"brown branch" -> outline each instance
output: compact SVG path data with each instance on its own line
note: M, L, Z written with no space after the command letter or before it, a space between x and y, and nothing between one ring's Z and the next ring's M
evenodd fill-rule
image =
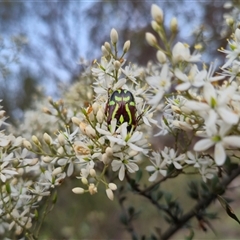
M185 214L180 218L179 217L178 222L171 226L162 234L161 239L162 240L166 240L170 238L173 235L185 224L198 213L201 209L205 209L206 208L217 198L217 194L212 193L207 197L198 202L189 212ZM223 189L227 189L226 188L236 177L240 175L240 166L237 167L239 168L237 168L231 172L231 174L223 179L220 183Z

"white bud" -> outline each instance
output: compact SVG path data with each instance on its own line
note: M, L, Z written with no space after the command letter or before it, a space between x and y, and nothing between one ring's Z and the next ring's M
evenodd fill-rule
M155 20L151 21L151 25L154 31L158 32L160 29L160 28L159 24L155 21L153 21Z
M88 181L87 178L83 177L82 176L81 180L83 184L88 185Z
M102 123L104 119L105 115L104 112L102 108L99 108L99 109L97 113L96 118L99 123Z
M158 50L156 54L157 60L162 64L166 63L166 58L167 60L165 53L161 52L163 51Z
M33 149L32 148L32 146L30 142L26 140L23 140L23 146L29 150Z
M74 124L78 125L82 122L81 121L80 119L76 117L72 117L72 119L71 119Z
M100 107L100 105L96 102L95 101L92 105L92 107L94 115L96 115Z
M47 114L52 115L52 113L48 108L44 107L43 106L42 111Z
M110 46L109 42L105 42L104 45L104 46L108 52L111 52L111 44Z
M61 167L57 167L57 168L53 170L51 175L54 176L55 176L61 173L62 172L62 168Z
M113 183L109 183L108 186L111 190L115 191L117 189L117 185Z
M107 147L105 153L106 151L107 156L112 156L113 155L113 151L111 147Z
M106 165L108 165L112 160L112 158L108 155L105 153L103 154L102 155L102 162Z
M155 36L151 33L148 32L145 34L146 40L150 46L151 46L155 47L157 44L157 40Z
M45 142L49 145L53 144L51 143L53 142L51 137L46 133L44 133L43 137Z
M114 198L114 195L112 190L110 188L106 189L106 191L107 197L111 200L115 199Z
M96 136L96 132L94 128L93 129L91 125L88 125L85 130L86 130L86 135L90 137L95 137Z
M38 158L33 158L31 162L30 161L29 165L34 166L37 162L38 164Z
M61 146L63 146L65 143L65 138L63 134L61 133L59 133L58 137L58 141Z
M72 189L72 192L76 194L82 194L86 191L84 189L79 187L76 187Z
M110 37L112 44L116 44L118 41L118 35L117 31L113 28L110 33Z
M57 151L58 154L61 155L64 153L64 148L62 146L58 148Z
M83 122L80 122L79 127L82 132L82 133L86 134L86 129L87 125Z
M179 32L178 31L178 22L176 17L173 17L171 20L170 24L170 28L173 33Z
M124 43L123 50L124 54L125 53L129 51L130 45L131 44L130 40L128 40Z
M152 4L151 9L151 13L152 17L158 24L162 24L163 20L163 12L161 8L155 4Z
M42 159L45 163L50 163L53 159L51 157L47 156L43 156Z
M89 171L90 176L92 177L96 177L96 173L95 169L91 168Z
M114 62L114 66L116 70L119 70L121 66L121 63L117 60L115 61Z
M37 137L34 135L32 137L32 141L37 145L41 146L41 144Z
M101 49L102 51L103 56L105 56L105 57L109 55L109 53L105 47L105 46L102 45Z

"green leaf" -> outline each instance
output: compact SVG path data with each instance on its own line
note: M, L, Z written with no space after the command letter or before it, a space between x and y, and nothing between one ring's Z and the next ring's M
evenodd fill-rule
M185 240L192 240L194 237L194 233L193 229L190 229L190 231L189 235L185 237Z
M230 206L224 198L223 198L219 195L217 195L217 197L220 203L225 210L228 215L240 224L240 221L239 220Z
M140 170L136 172L136 178L135 180L138 184L141 179L143 174L142 171L142 170Z

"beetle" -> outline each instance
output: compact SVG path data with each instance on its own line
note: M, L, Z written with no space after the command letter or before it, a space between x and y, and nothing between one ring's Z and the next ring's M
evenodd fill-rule
M109 98L107 104L106 103L105 113L107 117L107 123L110 127L111 121L112 119L116 118L117 122L117 127L119 127L122 123L127 122L128 124L127 130L130 131L135 129L137 125L140 118L136 118L136 105L135 100L133 95L129 90L123 89L118 89L114 91L113 92Z

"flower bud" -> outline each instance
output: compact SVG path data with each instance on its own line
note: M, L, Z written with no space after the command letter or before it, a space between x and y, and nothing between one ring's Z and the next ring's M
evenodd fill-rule
M131 44L130 40L128 40L124 43L123 50L124 54L125 53L129 51L130 45Z
M104 119L105 115L104 112L102 108L99 108L99 109L97 113L96 118L99 123L102 123Z
M91 168L89 171L90 176L92 177L96 177L96 173L95 169Z
M49 145L53 144L51 143L53 142L51 137L46 133L44 133L43 137L45 142Z
M62 168L60 167L58 167L53 170L51 175L54 176L55 176L61 173L62 172Z
M92 104L92 107L94 115L96 115L100 107L99 103L95 102Z
M76 194L82 194L86 191L84 189L79 187L76 187L72 189L72 192Z
M106 193L108 198L113 201L114 197L113 191L109 188L107 190L106 188Z
M48 163L50 163L53 159L51 157L47 156L43 156L42 158L43 162Z
M113 183L109 183L108 186L111 190L115 191L117 189L117 185Z
M64 148L62 146L58 148L57 151L58 154L61 155L64 153Z
M81 180L83 184L88 185L88 181L87 178L83 177L82 176Z
M65 143L65 138L63 134L61 133L59 133L58 137L58 141L61 146L63 146Z
M145 34L146 40L150 46L151 46L155 47L157 44L157 40L155 36L151 33L148 32Z
M83 134L84 133L85 134L86 133L86 129L87 125L83 122L80 122L79 127Z
M155 21L151 21L151 25L154 31L158 32L159 30L160 32L160 25Z
M44 107L43 106L42 111L47 114L52 115L52 113L48 108Z
M114 62L114 66L116 70L119 70L121 66L121 63L117 60L115 61Z
M32 136L32 140L36 145L41 146L41 144L37 137L34 135Z
M94 128L91 127L93 126L88 125L85 130L86 130L86 135L90 137L95 137L96 136L96 132Z
M103 154L102 155L102 162L106 165L108 165L112 160L112 158L108 155L105 153Z
M23 140L23 145L26 149L31 150L32 148L32 146L30 142L26 140Z
M151 9L151 13L152 17L158 24L162 24L163 22L163 13L162 9L155 4L152 4Z
M157 60L162 64L166 63L166 58L167 60L165 53L161 52L163 51L158 50L156 54Z
M105 56L105 57L109 55L109 53L105 47L105 46L102 45L101 49L102 51L103 56Z
M71 121L72 119L72 121L75 125L79 125L81 122L81 120L80 119L76 117L72 117Z
M117 31L113 28L110 33L110 38L113 45L115 45L118 41L118 35Z
M29 164L30 166L34 166L37 162L38 164L38 158L33 158L31 162Z
M170 25L170 29L173 33L177 33L178 31L178 23L177 18L173 17L171 20Z
M107 147L105 153L106 151L107 156L112 156L113 155L113 151L111 147Z
M104 45L104 46L108 52L111 52L111 44L110 46L109 42L105 42Z

